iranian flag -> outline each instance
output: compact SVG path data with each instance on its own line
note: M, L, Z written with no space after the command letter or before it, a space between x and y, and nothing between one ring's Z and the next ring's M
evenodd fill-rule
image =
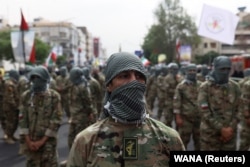
M53 51L51 51L46 60L45 65L47 68L50 64L51 65L55 64L57 57L56 53Z
M150 62L147 58L143 57L142 56L141 60L144 66L146 66L150 65Z

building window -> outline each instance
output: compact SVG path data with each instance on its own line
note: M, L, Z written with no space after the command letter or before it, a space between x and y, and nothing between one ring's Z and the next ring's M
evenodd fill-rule
M59 32L59 36L63 38L66 37L66 33L64 32Z
M216 48L216 44L217 43L213 42L211 43L210 44L211 49L212 48Z
M49 36L49 32L43 32L42 31L41 36Z
M204 48L207 48L207 43L204 43Z

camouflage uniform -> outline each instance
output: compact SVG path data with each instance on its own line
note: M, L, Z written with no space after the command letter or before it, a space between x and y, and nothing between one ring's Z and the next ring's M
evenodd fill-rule
M171 73L170 73L166 76L165 80L166 92L166 102L165 100L166 110L165 109L164 113L166 124L167 125L171 127L172 125L172 121L174 120L173 107L173 100L175 89L178 83L180 83L182 79L179 75L174 75Z
M49 86L49 88L54 90L57 91L57 85L56 80L52 78L52 77L51 75Z
M250 147L250 80L247 81L243 83L241 88L242 92L241 96L242 104L240 108L240 110L242 113L241 121L240 138L240 143L239 150L242 151L248 151Z
M56 84L56 89L59 94L60 92L61 100L62 108L64 112L65 112L67 117L70 118L69 104L68 95L68 90L70 86L71 82L70 84L69 76L66 76L64 77L60 75L58 76L57 77L55 82Z
M62 119L62 115L61 102L60 95L54 90L48 88L48 84L50 80L50 75L46 68L42 66L37 66L30 72L30 76L29 78L32 83L31 89L24 92L22 96L19 108L20 110L19 118L20 134L24 136L25 143L21 151L21 154L25 154L27 159L26 162L26 166L31 167L37 167L41 166L46 167L58 167L57 156L57 133L61 123Z
M85 81L78 84L75 84L72 80L72 74L75 75L72 73L76 73L77 75L76 78L78 79L82 77L84 77L81 69L77 67L74 67L70 72L70 77L73 84L69 89L69 96L70 116L71 116L70 121L69 130L68 141L68 145L70 149L76 135L81 131L91 124L93 123L94 117L94 111L92 104L91 94L89 86L86 80ZM79 75L77 74L78 72L82 74Z
M5 123L6 127L5 132L8 137L7 143L11 144L14 143L15 138L14 135L18 127L18 121L19 109L18 111L19 100L17 88L17 83L19 75L17 78L13 77L12 78L10 73L9 76L10 74L9 78L4 81L4 85L3 104L3 112L5 119ZM14 72L16 70L10 70Z
M148 79L147 83L146 98L147 104L151 114L152 110L153 112L154 107L154 103L157 97L157 71L156 73L155 68L152 67L150 72L151 74Z
M152 167L152 166L165 167L169 166L170 151L179 150L183 150L185 149L178 134L172 129L166 126L161 122L148 118L143 125L139 125L133 124L129 125L116 122L111 118L107 118L92 125L77 135L76 139L69 154L69 157L67 165L68 167L97 166L109 167L118 166L129 166ZM130 146L133 148L130 151ZM130 158L130 152L132 155ZM130 138L131 145L129 142Z
M162 116L162 114L166 106L165 107L166 95L167 94L166 91L165 80L167 73L163 71L163 67L164 69L163 65L161 68L161 72L159 76L157 78L157 82L156 80L157 85L157 89L158 105L158 109L157 116L158 120L160 120Z
M239 85L235 82L231 80L229 81L228 86L218 85L213 83L210 79L202 84L199 91L198 100L200 110L201 114L201 124L200 128L201 138L201 150L236 150L236 135L237 125L240 118L240 113L238 112L240 93ZM234 135L232 139L225 143L221 140L221 128L231 126L234 131Z
M93 166L105 167L120 166L138 166L142 167L163 166L169 166L169 161L170 151L175 150L185 150L185 149L178 133L173 129L156 120L149 117L147 113L145 99L146 83L147 73L140 59L134 55L126 52L121 52L111 55L107 62L107 66L105 69L105 84L107 88L105 93L103 115L102 119L84 130L78 134L71 149L68 160L68 167Z
M29 71L27 71L28 67L26 67L24 75L21 76L18 82L17 88L19 96L20 99L22 95L25 91L30 89L31 87L31 82L29 81L28 74L32 69L33 68L29 68ZM20 144L19 149L19 154L21 154L25 151L23 151L25 148L25 140L24 135L20 135L19 144Z
M94 112L95 118L98 118L102 110L102 100L103 100L101 96L101 87L98 81L95 79L91 77L89 81L89 86L91 94L92 99L93 109L97 110ZM94 121L93 124L95 121L94 119Z
M81 70L83 70L83 73L89 84L90 91L91 93L92 100L93 106L92 104L94 111L95 109L95 118L98 118L99 117L102 110L102 102L103 98L102 95L102 91L100 83L94 78L92 77L90 73L90 69L87 67L85 67ZM95 122L94 120L93 124Z
M198 81L195 83L191 82L187 80L183 80L182 82L177 85L175 92L173 104L174 106L174 113L176 114L180 114L180 116L183 122L182 126L178 127L177 125L177 129L186 148L190 140L191 135L192 135L194 142L195 150L200 150L200 120L200 114L198 110L197 100L198 94L198 89L201 83L202 82Z
M28 89L22 96L21 100L22 99L20 107L20 113L19 117L20 121L20 134L29 136L30 140L34 142L41 140L46 135L48 139L43 146L36 151L31 151L25 142L25 147L23 151L27 158L27 167L58 167L57 156L57 134L62 118L62 113L60 101L60 95L55 91L51 89L46 90L48 91L42 93L34 94Z
M234 81L229 79L230 71L232 66L232 62L228 57L224 56L219 56L214 59L213 64L213 69L210 73L207 81L203 82L200 88L198 96L198 103L201 114L201 123L200 127L201 139L201 150L215 151L222 150L236 150L237 125L239 124L241 114L239 110L240 100L240 89L238 84Z
M105 97L104 96L106 87L105 86L105 78L102 72L94 68L92 71L92 75L94 79L96 79L99 83L101 87L101 98ZM101 107L99 106L96 108L102 108L102 104L101 103Z
M238 82L241 89L243 87L244 83L250 79L250 68L248 68L244 70L244 78L242 79Z

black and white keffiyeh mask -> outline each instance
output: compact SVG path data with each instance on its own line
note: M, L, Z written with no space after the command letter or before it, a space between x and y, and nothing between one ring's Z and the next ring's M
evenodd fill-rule
M146 102L144 94L146 89L146 84L141 83L136 80L117 88L111 92L106 91L104 101L104 117L110 116L116 120L123 123L139 123L143 122L146 116ZM134 70L140 72L144 76L146 81L147 76L147 72L140 59L135 55L125 52L120 52L110 56L110 58L108 59L106 68L104 72L105 74L105 84L108 85L112 79L120 73L124 71Z

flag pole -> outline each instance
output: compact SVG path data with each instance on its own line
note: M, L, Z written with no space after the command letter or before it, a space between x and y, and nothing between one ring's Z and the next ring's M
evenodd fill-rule
M22 10L21 11L21 23L20 28L21 34L22 46L23 52L24 64L25 66L26 60L25 45L25 39L24 41L25 31L28 31L29 29L28 25L23 15Z
M25 45L24 34L24 30L21 30L22 46L23 52L24 64L25 66L26 60L26 56L25 49Z

